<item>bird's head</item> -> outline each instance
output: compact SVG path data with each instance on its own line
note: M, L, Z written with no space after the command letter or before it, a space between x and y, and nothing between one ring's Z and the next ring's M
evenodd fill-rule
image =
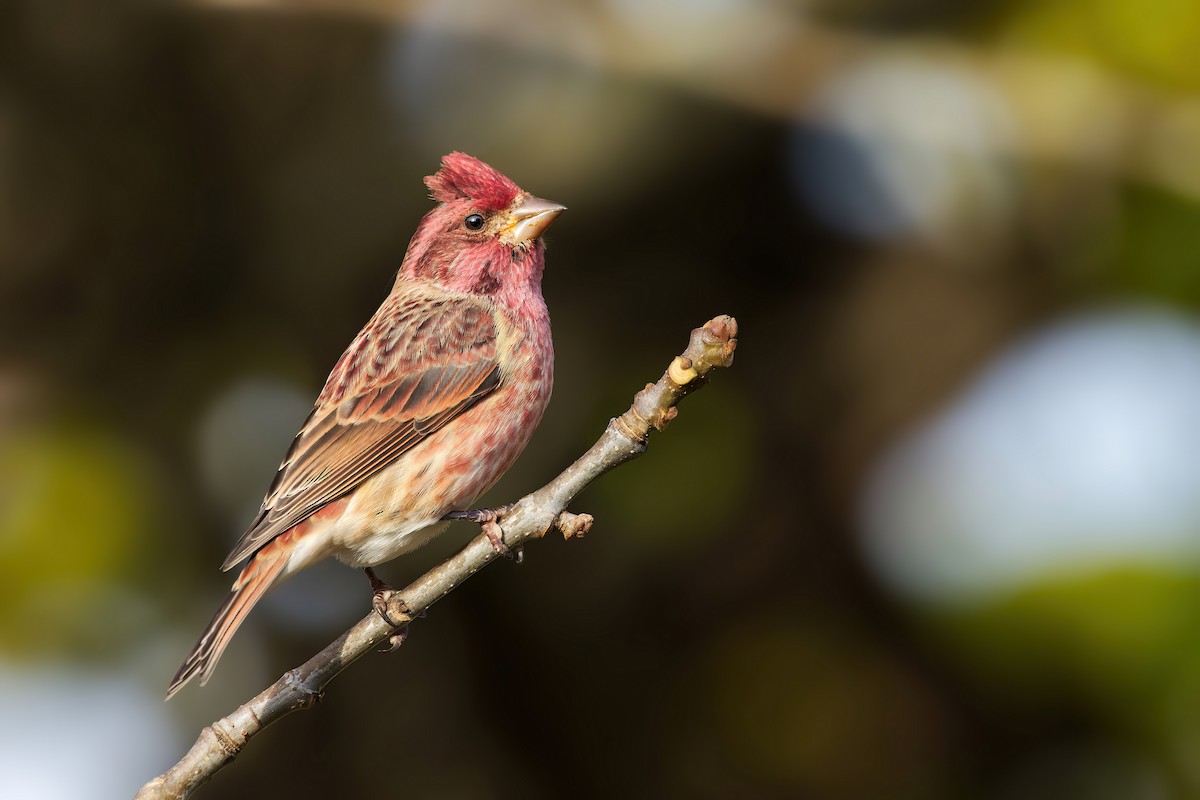
M490 295L499 302L513 303L532 291L540 297L540 281L544 262L541 235L566 207L532 196L494 168L465 153L453 152L443 158L440 170L424 179L437 206L424 217L409 247L398 277L402 280L426 280L452 291Z

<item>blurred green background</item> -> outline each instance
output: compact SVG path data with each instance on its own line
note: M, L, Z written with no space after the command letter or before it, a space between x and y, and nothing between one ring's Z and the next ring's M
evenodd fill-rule
M166 682L230 585L218 565L253 515L278 462L333 362L384 296L427 200L421 181L450 149L470 151L569 211L552 228L545 285L559 357L554 401L527 454L486 500L503 503L541 485L584 450L708 317L729 312L742 326L736 365L688 402L645 457L601 479L574 505L598 519L583 543L547 541L482 573L433 609L398 655L366 657L334 683L325 703L266 732L201 794L209 797L604 798L1200 798L1200 5L1186 1L950 0L390 2L386 0L177 3L14 0L0 8L0 796L124 798L180 757L198 731L324 645L370 608L362 574L331 563L297 578L254 611L210 683L162 704ZM380 570L396 586L445 557L476 531L460 523L429 548Z

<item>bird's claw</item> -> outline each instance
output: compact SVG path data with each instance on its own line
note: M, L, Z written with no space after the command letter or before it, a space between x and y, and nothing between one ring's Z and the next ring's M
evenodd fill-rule
M384 653L393 652L399 648L406 640L409 634L409 627L406 625L399 629L387 639L387 646L379 648L379 651Z
M442 520L464 520L477 523L481 526L482 531L487 537L496 553L519 564L523 559L523 550L519 547L513 549L508 547L503 540L503 530L498 523L506 515L511 512L515 504L507 504L493 509L476 509L450 512L444 516Z
M495 522L513 510L516 504L506 504L492 509L473 509L449 512L442 517L443 520L464 520L483 525L490 522Z
M398 593L376 575L370 567L364 569L371 584L373 593L372 602L372 607L387 624L396 629L406 632L408 623L411 619L408 607ZM393 617L393 609L397 610L402 617L398 620Z
M500 555L506 558L513 559L511 549L503 542L503 529L499 526L495 520L489 520L481 523L482 532L486 535L494 550Z
M395 590L389 589L383 592L377 593L372 597L372 609L390 626L399 630L407 629L407 625L411 620L407 606ZM398 609L400 616L398 620L393 614L393 609Z

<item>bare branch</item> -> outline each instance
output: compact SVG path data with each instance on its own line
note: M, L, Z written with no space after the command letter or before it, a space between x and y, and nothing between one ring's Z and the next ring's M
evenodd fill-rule
M270 687L223 718L204 728L192 748L174 767L144 785L134 800L182 800L233 759L253 736L288 713L312 706L322 698L325 687L346 667L393 636L410 621L498 556L486 534L480 534L458 553L394 595L388 602L387 615L401 624L395 628L374 611L302 665L286 673ZM592 525L592 516L571 514L565 510L570 501L599 475L641 454L652 431L663 430L676 415L678 401L701 386L714 369L731 365L736 344L737 327L734 318L720 315L692 332L687 349L674 359L657 383L646 385L625 413L611 421L601 438L580 458L546 486L522 498L502 518L503 542L513 549L542 536L553 527L567 539L582 537Z

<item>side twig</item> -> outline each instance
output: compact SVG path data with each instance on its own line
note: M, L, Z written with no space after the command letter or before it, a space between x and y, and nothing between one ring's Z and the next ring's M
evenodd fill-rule
M497 557L497 552L485 533L480 535L454 556L433 569L396 594L387 606L388 617L400 623L395 628L373 611L304 664L288 672L267 689L226 716L203 729L194 745L176 765L144 785L134 800L182 800L232 760L254 735L292 711L307 708L321 700L326 686L348 665L395 635L405 625ZM703 385L714 368L730 366L736 345L737 322L730 316L719 316L693 331L687 349L672 361L663 376L637 394L629 410L611 421L601 438L580 458L546 486L520 499L503 518L502 533L504 543L513 550L555 528L567 539L582 537L592 525L591 515L569 513L565 509L574 497L601 474L643 453L651 431L662 430L676 415L678 401Z

